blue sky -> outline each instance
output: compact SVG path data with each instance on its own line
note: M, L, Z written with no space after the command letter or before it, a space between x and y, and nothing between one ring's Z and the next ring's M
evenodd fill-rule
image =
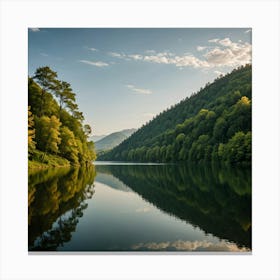
M183 28L176 29L130 28L39 28L29 28L28 35L28 72L31 77L34 73L36 68L47 65L57 72L59 79L70 83L76 95L77 102L85 117L85 122L91 125L94 135L106 134L128 128L138 128L157 114L186 97L197 91L208 82L240 65L251 62L251 30L247 28L203 28L199 29Z

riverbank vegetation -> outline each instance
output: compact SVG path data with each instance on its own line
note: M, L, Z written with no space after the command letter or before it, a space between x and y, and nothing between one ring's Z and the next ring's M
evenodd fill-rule
M91 127L87 124L83 124L84 120L83 113L79 111L75 96L70 84L64 81L59 80L56 72L46 66L37 69L33 77L28 77L28 165L30 169L34 168L57 167L64 166L90 164L95 158L94 143L87 140L91 132Z

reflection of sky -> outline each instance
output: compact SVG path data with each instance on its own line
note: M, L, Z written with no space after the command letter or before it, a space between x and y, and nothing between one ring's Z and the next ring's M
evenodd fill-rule
M132 250L163 250L206 251L238 251L239 249L235 244L223 241L211 235L206 235L202 230L163 212L143 199L136 192L124 192L108 186L99 182L95 181L95 193L92 199L87 201L89 207L84 211L84 215L80 220L70 242L65 244L63 248L58 248L58 250L96 251Z
M100 182L98 183L104 184L114 189L118 189L119 190L128 192L132 191L132 190L117 178L114 176L110 174L98 173L97 172L97 176L95 178L95 182Z
M200 241L186 241L178 240L174 242L168 242L170 241L155 243L157 242L144 243L140 243L132 246L132 249L137 250L141 249L144 250L174 250L195 251L212 251L235 252L245 252L249 251L248 249L244 248L239 248L233 243L223 240L216 242L217 243L204 240Z

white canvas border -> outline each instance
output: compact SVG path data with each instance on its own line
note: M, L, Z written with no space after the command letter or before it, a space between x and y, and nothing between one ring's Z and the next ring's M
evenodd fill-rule
M22 1L1 1L1 161L1 245L0 274L2 279L218 279L280 279L279 262L279 221L279 126L279 25L279 1L273 1L138 1L60 1ZM26 129L27 117L27 27L253 27L253 251L252 255L178 255L164 256L144 255L43 255L39 256L28 255L27 246L27 165L26 161L27 149Z

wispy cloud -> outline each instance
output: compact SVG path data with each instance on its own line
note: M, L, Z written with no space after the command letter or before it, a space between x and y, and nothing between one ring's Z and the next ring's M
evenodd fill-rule
M123 53L113 52L108 52L107 54L114 58L117 58L122 59L128 61L130 61L133 57L133 59L137 60L137 57L132 54L133 55L128 55Z
M90 65L98 67L104 67L109 66L109 64L105 62L99 61L93 61L83 60L79 60L79 62Z
M204 46L197 46L197 51L202 51L206 49L208 47Z
M215 43L219 41L219 39L215 38L216 39L212 39L208 40L208 42L213 43Z
M144 94L147 95L152 94L152 91L148 89L144 89L135 87L134 85L129 84L125 86L127 87L127 88L131 90L140 94Z
M248 33L252 32L252 29L249 29L244 32L244 33Z
M128 57L133 59L136 60L142 60L143 58L143 56L139 54L131 54L133 55L128 55Z
M90 47L91 48L87 48L90 50L96 52L94 51L98 51L98 49Z
M209 46L197 46L196 50L202 53L202 58L195 55L191 53L185 53L182 55L177 55L168 51L161 52L157 52L153 50L148 50L143 53L139 53L129 54L117 52L112 52L106 53L112 57L121 59L125 60L146 62L159 64L174 65L180 69L182 69L185 67L190 67L197 68L208 69L216 67L223 67L227 66L234 67L245 64L251 62L251 52L252 46L248 43L243 43L242 41L234 42L229 38L220 39L216 38L207 41L212 44Z
M126 56L126 55L120 53L114 52L108 52L108 56L109 55L113 57L115 57L122 58Z
M31 28L29 29L33 32L39 32L41 30L38 28Z
M40 55L45 57L50 56L48 54L41 52Z

